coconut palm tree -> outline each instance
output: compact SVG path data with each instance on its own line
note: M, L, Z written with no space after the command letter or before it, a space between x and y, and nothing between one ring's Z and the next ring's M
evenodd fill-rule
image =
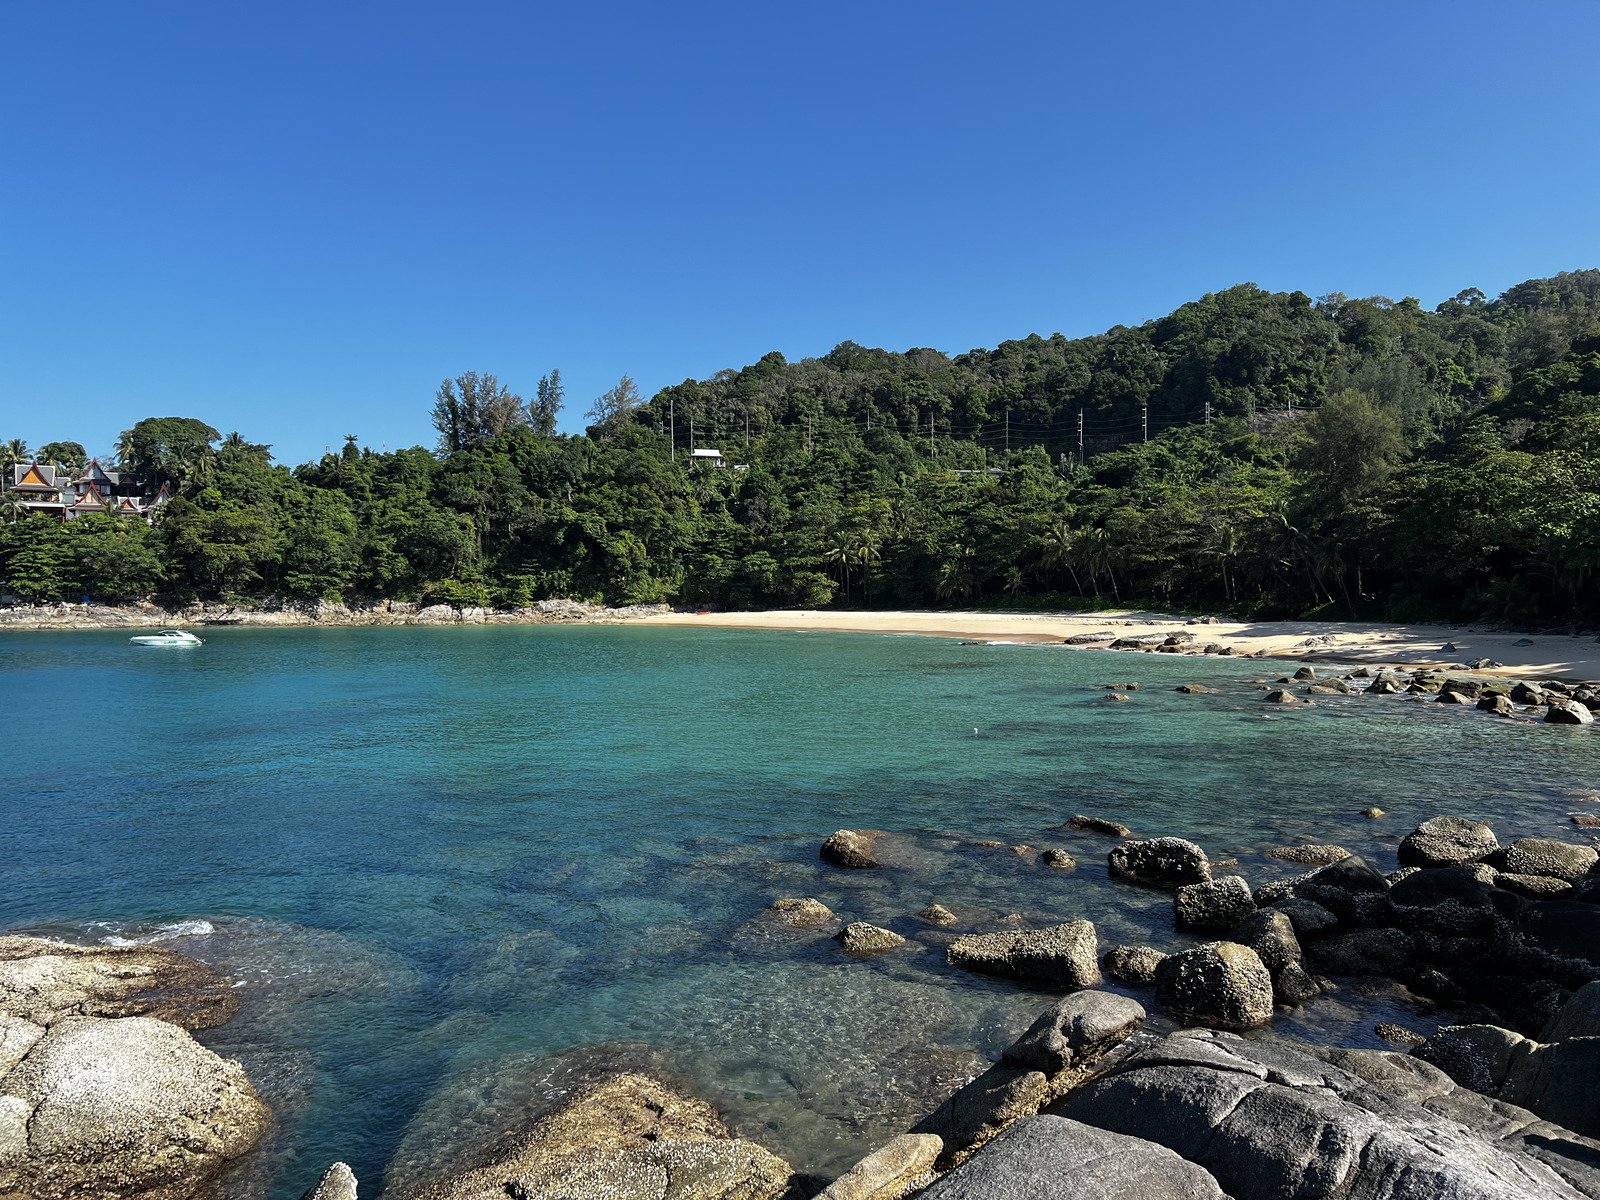
M18 493L12 490L0 491L0 511L9 519L9 523L13 524L28 512L23 497Z
M953 547L953 558L943 566L935 591L938 598L945 599L954 596L963 600L968 598L976 591L977 581L973 568L974 548L958 544Z
M856 554L856 546L848 534L840 533L836 538L833 545L826 550L824 556L827 561L834 564L839 573L847 600L850 593L850 573Z
M1004 589L1014 595L1026 592L1025 579L1025 573L1019 565L1013 565L1007 571Z
M0 471L9 472L15 464L29 462L29 449L25 441L19 438L13 438L0 443Z
M881 560L882 540L876 532L869 530L858 537L855 547L855 560L861 568L864 599L870 604L870 570L872 564Z
M1226 599L1230 604L1234 598L1229 565L1240 554L1241 540L1238 529L1230 523L1224 522L1213 527L1201 551L1203 556L1216 559L1220 567Z
M1121 551L1108 531L1102 528L1092 528L1079 531L1074 540L1074 557L1084 565L1098 594L1098 580L1103 574L1110 582L1115 600L1120 600L1120 594L1115 577L1115 569L1121 565L1122 556Z
M1080 595L1085 595L1075 570L1078 531L1073 528L1065 517L1060 517L1042 539L1042 554L1045 564L1051 566L1060 565L1065 567Z

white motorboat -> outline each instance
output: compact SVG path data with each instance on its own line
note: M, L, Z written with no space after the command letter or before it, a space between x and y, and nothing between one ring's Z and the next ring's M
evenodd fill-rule
M144 646L198 646L203 644L203 640L186 631L169 629L150 635L135 636L129 639L132 644Z

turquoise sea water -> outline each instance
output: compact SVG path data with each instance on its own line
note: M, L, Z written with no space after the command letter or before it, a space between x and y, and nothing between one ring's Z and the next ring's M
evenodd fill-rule
M1600 734L1391 699L1323 697L1315 707L1264 709L1256 683L1282 666L906 637L648 628L530 626L427 629L214 629L200 650L140 649L113 633L12 635L0 643L9 803L0 831L0 926L86 940L156 938L241 978L242 1016L203 1040L244 1063L279 1115L279 1129L229 1182L232 1194L296 1197L332 1159L349 1160L369 1197L427 1176L604 1066L644 1066L678 1079L715 1103L733 1126L807 1169L833 1174L907 1124L1015 1036L1049 998L947 968L942 933L908 915L935 901L957 911L960 931L1091 918L1103 941L1176 946L1169 897L1109 880L1103 839L1059 829L1077 811L1114 817L1144 835L1190 836L1216 857L1237 855L1251 883L1301 870L1260 856L1269 844L1333 840L1392 869L1398 837L1438 811L1495 819L1503 836L1574 836L1567 814L1600 783ZM1441 1016L1395 995L1363 996L1346 986L1278 1022L1285 1033L1373 1045L1372 1021L1393 1018L1425 1032ZM914 940L877 959L848 961L826 934L785 932L760 915L774 898L815 895L843 917L891 926ZM889 829L884 871L837 872L816 860L818 842L837 827ZM1053 872L1011 846L1065 847L1081 865ZM1130 704L1106 704L1099 685L1134 678L1143 686ZM1207 682L1217 694L1177 695L1178 682ZM1373 823L1355 814L1373 803L1393 814Z

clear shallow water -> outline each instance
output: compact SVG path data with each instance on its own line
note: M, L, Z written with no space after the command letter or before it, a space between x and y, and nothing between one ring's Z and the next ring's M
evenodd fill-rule
M1600 742L1593 730L1494 721L1470 709L1331 696L1309 708L1264 710L1252 681L1279 673L1264 664L864 635L538 626L434 629L213 630L200 651L132 649L121 633L14 635L0 643L11 803L0 831L0 925L86 940L158 936L243 978L243 1015L204 1040L243 1061L281 1118L270 1143L234 1175L231 1192L293 1200L333 1158L351 1162L367 1196L426 1176L604 1065L644 1066L679 1078L800 1168L835 1173L919 1115L1024 1027L1049 998L946 968L941 935L907 916L935 900L958 911L961 931L1089 917L1103 940L1176 947L1169 897L1109 880L1105 840L1059 830L1075 811L1115 817L1144 835L1181 834L1240 862L1251 883L1302 869L1259 857L1268 844L1333 840L1392 868L1394 843L1426 816L1449 811L1497 820L1503 836L1572 836L1573 799L1600 786ZM1425 1031L1440 1017L1396 994L1364 998L1347 986L1278 1022L1287 1034L1375 1045L1372 1022L1391 1018ZM759 917L774 898L806 895L914 938L903 950L850 962L824 934L784 934ZM840 826L891 829L891 870L840 873L816 861L819 840ZM1008 848L1065 846L1081 866L1062 874ZM1140 680L1134 702L1105 704L1098 684ZM1177 682L1208 682L1218 695L1177 695ZM1371 803L1393 814L1375 823L1354 814Z

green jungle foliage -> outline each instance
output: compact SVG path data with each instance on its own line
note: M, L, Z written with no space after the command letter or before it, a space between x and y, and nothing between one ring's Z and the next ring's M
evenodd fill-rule
M30 601L141 596L377 599L515 606L550 597L742 607L964 605L1095 608L1131 601L1268 616L1463 618L1523 622L1600 618L1600 270L1525 282L1493 300L1472 289L1426 312L1417 301L1269 293L1247 284L1202 298L1161 319L1083 339L1033 337L952 357L928 348L896 353L844 343L822 358L790 363L779 354L641 399L628 378L595 402L586 436L551 436L563 393L554 372L526 405L489 375L447 381L434 408L442 445L376 454L349 437L342 451L292 469L272 462L268 449L186 417L143 420L121 436L120 465L177 489L154 521L92 516L63 523L6 505L0 530L2 590ZM739 470L690 463L691 447L718 447ZM81 459L82 447L57 442L45 449ZM6 442L8 462L27 449Z

